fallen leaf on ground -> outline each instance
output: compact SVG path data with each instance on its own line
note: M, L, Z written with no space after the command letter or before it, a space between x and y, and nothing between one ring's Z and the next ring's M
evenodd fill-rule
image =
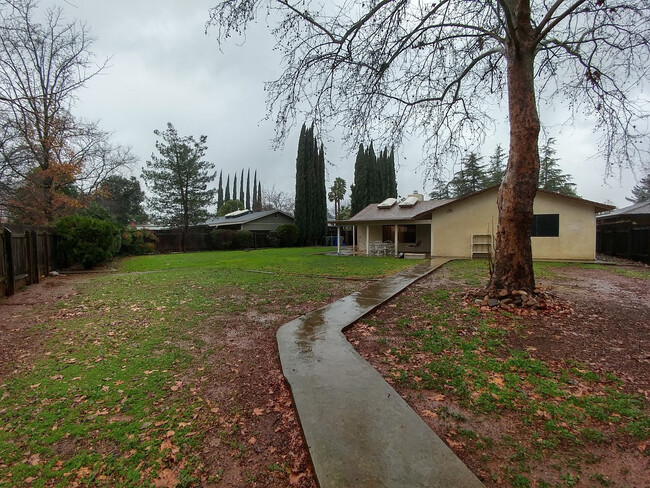
M179 481L178 474L174 471L170 469L163 469L160 473L158 478L154 482L154 486L157 488L172 488L177 486Z

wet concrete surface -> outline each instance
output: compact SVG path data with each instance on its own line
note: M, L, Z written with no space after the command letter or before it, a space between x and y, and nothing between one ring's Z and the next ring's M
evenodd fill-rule
M447 261L443 259L433 259L393 275L362 290L286 324L279 329L277 337L283 372L289 383L320 488L356 487L361 488L398 487L479 487L484 486L368 362L361 357L343 335L344 329Z

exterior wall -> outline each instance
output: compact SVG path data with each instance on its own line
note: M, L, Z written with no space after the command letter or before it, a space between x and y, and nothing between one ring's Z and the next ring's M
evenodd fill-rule
M458 257L467 258L471 257L471 240L473 234L496 234L497 219L496 191L489 191L459 202L451 204L433 212L432 218L433 254L437 256Z
M538 194L535 199L534 208L534 214L559 214L559 237L532 237L533 258L539 259L594 260L596 247L596 214L593 206L556 197L546 194Z
M295 220L281 213L276 213L242 225L243 230L256 231L271 231L276 230L278 226L286 224L293 224Z
M559 214L559 237L532 237L533 258L538 259L577 260L593 260L595 256L596 223L594 206L543 193L537 193L534 205L534 214ZM462 257L466 258L471 257L472 243L472 236L478 234L496 234L497 218L497 190L495 189L433 211L432 222L432 233L434 241L433 253L437 256Z

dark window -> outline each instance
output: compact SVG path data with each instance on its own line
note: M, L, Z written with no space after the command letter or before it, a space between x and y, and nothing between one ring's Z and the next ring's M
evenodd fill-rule
M401 243L416 243L416 225L398 225L398 241ZM384 225L382 235L384 241L388 240L393 241L395 240L395 236L394 225Z
M559 237L559 214L537 214L539 215L534 215L532 229L532 237Z

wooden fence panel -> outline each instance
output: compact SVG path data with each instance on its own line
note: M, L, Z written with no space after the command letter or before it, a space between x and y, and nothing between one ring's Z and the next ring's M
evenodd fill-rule
M7 251L5 234L3 229L0 233L0 292L3 296L7 294L8 288L8 276L7 270L8 266L7 259Z
M45 276L58 265L56 239L53 229L44 227L33 227L18 225L8 225L2 230L0 242L0 249L2 256L0 260L0 294L5 295L13 295L17 287L40 282L40 277Z

